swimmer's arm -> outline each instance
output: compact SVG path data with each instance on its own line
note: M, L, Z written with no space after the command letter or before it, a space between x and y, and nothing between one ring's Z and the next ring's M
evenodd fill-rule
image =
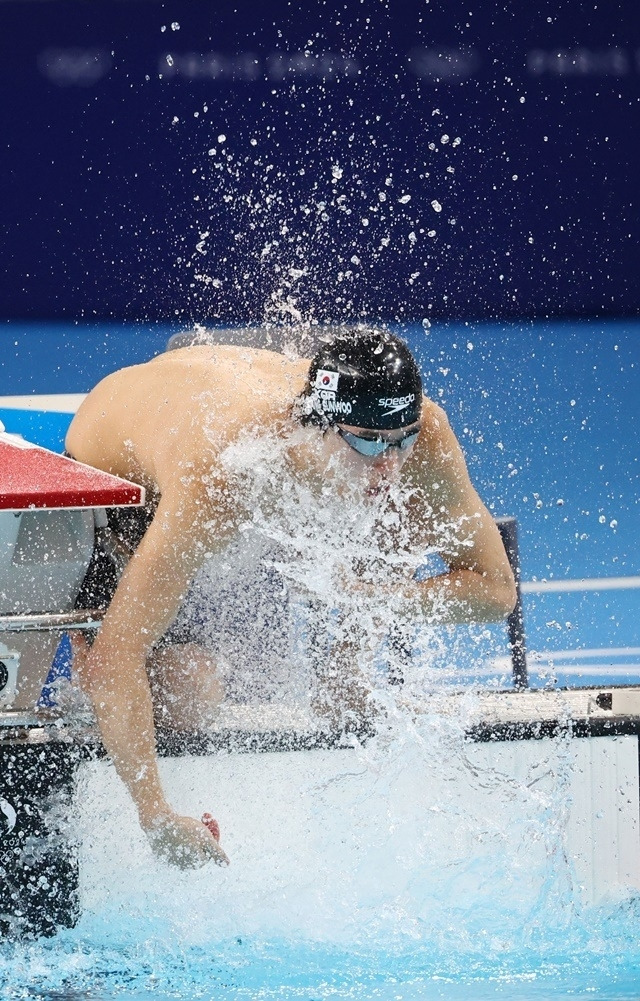
M480 499L471 482L461 448L443 411L432 405L434 427L426 429L432 433L423 467L429 479L424 488L438 525L428 543L435 544L449 572L414 584L414 591L427 618L436 623L460 623L470 621L497 621L508 616L514 608L516 597L515 582L500 534L491 515Z
M476 509L472 515L458 509L453 515L465 529L464 535L471 543L468 549L455 549L440 552L449 569L446 573L414 583L423 613L432 624L455 624L467 622L494 622L507 618L513 610L516 600L515 582L506 556L502 559L503 546L500 535L488 512Z
M167 491L163 496L153 521L138 549L127 566L94 644L81 665L81 684L93 703L104 744L118 772L130 791L137 808L142 826L147 830L172 813L164 797L157 766L152 702L145 664L152 646L164 633L175 617L191 580L204 558L204 552L212 543L206 539L208 519L205 499L201 496L180 496Z

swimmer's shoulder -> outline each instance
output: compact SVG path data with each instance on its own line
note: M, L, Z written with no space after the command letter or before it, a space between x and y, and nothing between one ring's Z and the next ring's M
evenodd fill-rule
M80 420L91 415L96 408L108 413L119 407L123 399L128 400L132 397L131 387L135 387L134 397L140 397L143 393L143 388L149 379L145 377L145 372L149 367L150 362L143 362L135 365L123 367L112 372L101 379L89 392L76 413Z
M423 397L421 416L421 426L420 439L427 448L432 449L440 445L453 434L446 411L438 404L427 397Z
M232 365L240 369L264 368L279 371L302 366L305 372L309 365L309 359L292 359L282 353L263 348L225 344L194 344L161 353L147 363L156 366L180 366L191 367L203 364Z
M253 397L253 406L260 407L260 397L264 398L267 409L270 401L288 393L291 399L300 393L305 383L310 360L289 357L281 353L266 349L233 345L208 345L191 345L170 351L156 357L149 364L157 372L170 372L180 383L194 385L207 384L211 387L226 387L230 394L241 392L247 399Z
M446 412L440 405L424 396L421 417L421 429L415 452L417 466L421 467L423 472L428 471L440 475L450 469L451 463L456 464L460 455L460 447L451 426Z
M69 448L69 437L73 440L76 436L84 434L89 427L96 423L103 423L110 417L122 391L122 370L118 370L102 378L88 393L78 408L71 423L67 437L67 448ZM71 448L72 453L76 454Z

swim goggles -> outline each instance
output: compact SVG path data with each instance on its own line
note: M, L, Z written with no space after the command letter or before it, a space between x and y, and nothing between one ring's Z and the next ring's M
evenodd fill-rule
M396 447L403 451L407 450L413 446L418 438L419 430L413 431L399 439L389 440L376 436L372 437L357 435L352 432L347 431L336 425L337 431L349 446L361 454L367 456L377 456L391 448Z

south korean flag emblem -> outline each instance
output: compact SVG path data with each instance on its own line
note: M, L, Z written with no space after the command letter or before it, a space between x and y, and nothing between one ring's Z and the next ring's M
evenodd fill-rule
M336 392L338 387L339 373L332 371L321 369L319 369L316 375L315 388L331 392Z

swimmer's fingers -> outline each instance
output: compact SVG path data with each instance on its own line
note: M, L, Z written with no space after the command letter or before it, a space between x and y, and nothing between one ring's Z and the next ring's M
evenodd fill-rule
M145 830L154 853L170 864L182 869L200 868L212 861L219 865L229 865L229 859L214 837L201 822L192 818L170 815L158 819Z
M213 838L214 844L213 849L208 846L207 847L209 854L209 860L212 860L217 865L222 866L226 866L230 865L230 860L219 844Z

